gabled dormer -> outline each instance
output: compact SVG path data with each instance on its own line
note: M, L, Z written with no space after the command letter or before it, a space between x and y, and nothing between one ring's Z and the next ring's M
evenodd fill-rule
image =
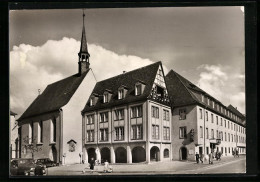
M108 89L106 89L103 94L103 103L108 103L111 99L112 95L112 91Z
M99 95L95 93L94 93L90 96L90 100L89 105L92 106L96 105Z
M143 81L139 80L135 85L135 96L142 95L144 91L146 85Z
M123 85L121 85L118 89L118 99L120 100L125 98L127 91L127 87Z
M150 99L151 98L158 101L163 102L169 103L169 99L168 94L166 87L163 71L162 66L160 65L157 71L157 72L152 88L150 95Z

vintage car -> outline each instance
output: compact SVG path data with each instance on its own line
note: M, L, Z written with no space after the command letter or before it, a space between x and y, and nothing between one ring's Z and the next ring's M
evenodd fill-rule
M53 167L58 165L53 161L48 158L41 158L36 160L36 164L41 164L46 166L47 167Z
M20 158L16 159L12 159L10 165L10 174L13 175L24 175L28 176L31 175L35 175L35 170L36 168L40 169L36 175L44 175L46 170L45 169L46 167L42 165L39 165L35 164L34 160L30 158Z

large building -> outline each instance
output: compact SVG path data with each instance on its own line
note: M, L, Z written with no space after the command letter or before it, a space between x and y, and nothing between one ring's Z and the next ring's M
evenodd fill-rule
M212 151L221 151L224 157L232 155L232 151L239 150L239 154L245 154L246 150L246 141L245 116L238 111L237 109L230 105L226 107L219 101L192 83L177 73L172 70L166 75L166 82L173 110L172 114L173 128L172 132L173 160L194 160L196 152L202 154L208 154Z
M93 88L95 84L94 78L88 73L90 69L89 56L84 24L84 14L83 16L83 26L80 50L78 54L78 72L73 75L49 85L46 88L30 105L18 120L19 121L20 149L20 157L33 158L35 159L47 157L60 164L78 163L82 160L80 155L82 152L82 133L81 135L82 127L81 109L85 107L85 101L89 96L88 90Z
M10 110L10 117L9 130L10 138L9 136L10 146L10 158L18 158L19 156L19 147L18 130L18 124L16 120L16 115L18 115Z
M107 160L112 163L131 163L157 161L170 161L172 157L172 141L171 134L172 128L171 109L166 86L163 69L161 62L158 62L139 69L124 73L114 77L98 82L93 91L82 112L83 120L82 136L83 138L83 158L88 162L92 157L101 162Z
M217 100L172 70L164 78L164 74L161 62L157 62L148 66L101 81L97 83L85 107L82 112L83 120L82 136L83 158L88 162L92 157L101 162L107 160L112 163L121 163L144 162L172 160L195 160L195 153L208 154L212 151L221 151L224 156L232 155L232 151L239 150L240 154L245 154L245 143L246 139L245 126L245 116L231 105L227 107Z

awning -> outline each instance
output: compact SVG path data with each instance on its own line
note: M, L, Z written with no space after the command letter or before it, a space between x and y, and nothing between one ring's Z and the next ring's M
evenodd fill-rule
M215 144L219 145L221 143L221 139L209 139L209 142Z

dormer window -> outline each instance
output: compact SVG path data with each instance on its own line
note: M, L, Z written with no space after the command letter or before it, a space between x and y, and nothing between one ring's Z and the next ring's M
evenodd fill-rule
M123 89L119 89L118 92L118 99L123 99L124 97L124 90Z
M103 96L103 102L106 103L108 102L108 93L105 93Z
M135 89L135 95L141 95L141 90L142 90L141 86L143 85L140 84L136 84Z
M113 93L109 90L106 90L103 95L103 103L108 103L110 101L112 94Z
M94 106L96 103L98 99L98 94L93 93L90 98L89 103L90 106Z
M202 102L204 102L204 95L200 95L202 96Z

